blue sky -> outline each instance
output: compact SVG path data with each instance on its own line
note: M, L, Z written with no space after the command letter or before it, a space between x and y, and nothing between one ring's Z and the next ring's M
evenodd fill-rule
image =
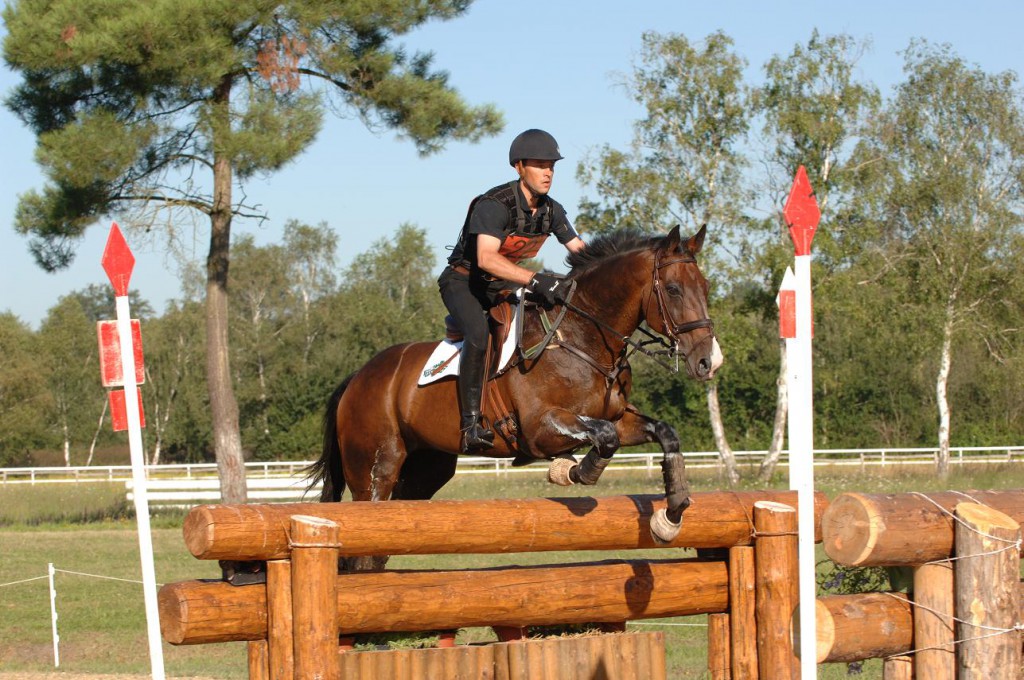
M433 50L435 67L451 72L451 82L470 103L494 103L505 113L506 132L477 144L453 144L435 156L420 159L412 145L387 131L369 132L358 119L329 116L315 145L281 172L246 183L248 200L261 205L269 217L263 224L236 219L233 234L252 233L260 244L279 242L284 222L294 218L313 225L325 221L340 235L339 267L407 221L426 230L440 265L463 220L467 204L474 195L513 176L506 160L509 141L524 128L541 127L556 135L566 160L559 165L552 193L574 215L583 190L574 178L576 162L589 150L604 144L625 147L640 111L618 85L637 58L643 32L679 33L696 42L720 28L733 38L736 50L749 61L749 79L759 79L764 62L775 54L787 55L796 43L805 43L815 27L823 34L846 33L871 40L871 48L859 63L859 75L887 91L902 78L902 51L914 37L952 45L957 54L991 72L1009 70L1024 73L1024 48L1021 44L1024 3L1004 1L969 3L948 0L889 2L732 1L639 0L635 2L543 0L476 0L466 15L454 21L430 24L401 40L410 50ZM0 311L10 311L34 327L61 295L106 279L99 262L111 219L92 227L79 245L75 264L57 275L39 270L12 225L18 195L44 183L33 159L35 137L5 108L0 111L0 134L4 140L0 166ZM131 286L160 311L167 300L181 295L175 264L167 259L159 242L147 243L126 233L138 260ZM184 229L186 247L201 261L206 252L208 233L187 225ZM9 93L18 76L0 66L0 92ZM562 261L557 244L548 244L540 255L551 266Z

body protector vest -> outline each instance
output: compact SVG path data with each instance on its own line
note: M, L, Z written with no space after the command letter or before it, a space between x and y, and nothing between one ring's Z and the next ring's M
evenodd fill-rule
M518 181L513 181L493 188L475 198L470 205L457 243L449 260L450 265L458 265L469 268L475 259L475 254L467 251L468 229L473 210L479 201L485 198L492 199L505 206L509 213L509 225L499 253L514 263L536 256L551 232L554 211L558 203L547 197L535 215L531 215L523 204L517 187Z

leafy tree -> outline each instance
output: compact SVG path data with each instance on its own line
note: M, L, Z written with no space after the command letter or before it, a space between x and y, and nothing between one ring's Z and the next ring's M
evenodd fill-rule
M245 443L246 425L252 429L251 437L264 438L270 433L265 414L268 404L268 392L267 363L277 345L279 333L288 322L286 303L288 290L288 277L284 250L280 245L256 246L251 235L243 235L234 246L232 313L232 329L234 338L233 355L236 370L243 438Z
M200 304L193 302L172 302L161 317L147 321L142 327L143 341L146 355L143 391L147 425L144 433L148 451L149 464L155 465L164 462L164 457L193 460L204 460L208 447L210 427L206 398L202 387L203 343L203 316Z
M116 309L115 294L112 286L108 284L91 284L80 290L74 291L69 294L77 299L88 319L93 322L116 319ZM138 291L129 290L129 304L132 317L136 319L147 320L155 317L155 312L150 303L139 295Z
M100 377L95 325L90 322L77 297L73 294L61 298L55 306L49 310L40 327L38 347L49 369L46 374L54 406L47 414L48 424L60 442L65 465L72 465L72 448L90 440L102 423L101 415L107 403L107 396L100 384Z
M37 335L25 324L9 312L0 314L0 465L26 465L29 449L46 444L44 432L46 427L43 414L52 410L54 404L46 382L46 361L36 349Z
M345 273L345 285L342 292L349 322L349 342L359 348L360 364L382 349L394 343L437 338L443 333L444 310L433 274L435 259L427 240L425 231L410 224L402 224L392 239L379 239L368 251L357 256Z
M747 204L740 190L744 159L738 148L748 129L749 115L742 73L746 61L734 53L732 39L717 31L695 46L683 35L644 33L641 57L628 84L630 96L645 109L646 117L635 123L633 144L627 152L604 146L594 159L586 158L579 166L578 175L585 184L594 184L599 198L583 198L578 223L586 231L601 231L617 227L636 227L647 230L665 230L678 221L693 233L703 224L711 223L710 239L714 246L705 249L704 266L711 278L728 276L730 266L741 265L742 256L731 262L724 244L742 244L740 233L733 230L743 222L740 206ZM716 445L726 465L730 483L735 484L739 477L722 421L716 380L707 386L707 403Z
M500 117L492 107L469 107L448 84L446 75L432 70L429 54L408 55L391 41L429 20L454 18L468 9L468 0L399 1L380 3L303 0L275 4L251 0L154 0L144 3L111 3L104 0L15 0L5 6L4 59L25 78L7 104L38 136L37 158L49 178L44 190L21 196L15 227L31 237L30 247L39 264L50 271L68 265L78 238L99 216L140 206L148 210L193 210L209 218L210 236L206 282L207 384L222 494L229 503L246 500L237 407L232 385L228 346L228 277L232 218L258 214L232 194L236 183L283 167L312 143L321 126L325 101L335 109L356 111L366 123L396 129L424 154L436 151L450 140L476 140L501 128Z
M922 332L913 340L933 353L935 402L938 412L938 474L948 475L951 418L949 383L956 352L972 336L983 340L993 361L1005 362L1019 326L1021 307L1016 272L1020 263L1024 212L1024 114L1017 75L1011 72L991 75L957 57L950 48L917 41L905 53L906 78L879 119L873 135L859 149L863 179L872 189L862 193L861 215L878 215L881 232L875 280L881 285L895 285L907 295L905 307L915 315Z
M854 71L857 61L867 46L848 35L822 36L815 29L806 45L797 44L787 57L774 56L765 66L766 82L755 92L754 103L763 119L763 135L770 145L767 155L768 182L766 188L776 208L766 224L773 236L762 247L759 262L768 276L769 290L774 293L781 281L784 266L791 262L791 244L781 209L796 169L802 165L807 169L823 218L814 246L818 283L833 268L853 258L862 248L864 234L843 225L842 200L854 187L855 173L847 166L852 144L865 121L878 106L879 96L875 87L855 80ZM763 482L771 477L781 452L788 408L788 395L785 378L785 342L779 340L780 366L772 438L768 453L759 470L759 477ZM767 313L775 312L774 300L764 299Z
M315 304L335 290L337 284L334 272L336 266L337 236L325 222L313 227L291 219L284 227L284 246L288 261L288 274L291 286L292 305L296 307L300 318L298 326L301 330L302 352L302 374L306 375L309 368L310 354L314 345L323 334L326 321L318 311L323 306Z

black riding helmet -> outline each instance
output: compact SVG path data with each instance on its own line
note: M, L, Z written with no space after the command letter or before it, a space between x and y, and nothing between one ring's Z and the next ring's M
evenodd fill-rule
M511 144L509 152L509 162L513 167L520 160L532 159L557 161L564 157L560 155L557 142L551 134L539 129L529 129L518 135Z

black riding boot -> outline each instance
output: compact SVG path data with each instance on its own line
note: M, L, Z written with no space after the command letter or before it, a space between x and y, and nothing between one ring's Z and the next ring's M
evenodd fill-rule
M483 356L463 351L460 361L458 380L459 397L461 412L461 451L465 453L470 451L493 448L494 433L481 424L481 400L485 365Z

